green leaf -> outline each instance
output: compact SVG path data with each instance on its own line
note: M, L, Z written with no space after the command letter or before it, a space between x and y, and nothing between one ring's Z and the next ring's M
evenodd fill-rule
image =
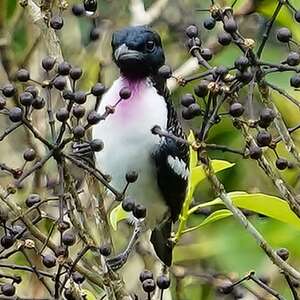
M90 300L97 300L97 298L93 295L95 294L92 294L89 290L85 289L83 289L82 292L83 296L85 296L85 298L83 299Z
M190 149L190 156L189 169L192 170L192 168L196 166L197 164L197 153L191 146ZM187 139L189 143L191 143L195 142L195 137L192 130L191 129Z
M206 175L204 170L202 166L196 166L198 167L194 167L191 172L191 185L192 193L193 193L195 189L200 182L206 178ZM228 168L230 168L235 165L234 164L227 161L221 160L213 160L211 161L212 167L215 173L219 172Z
M196 226L187 229L182 233L185 233L196 230L203 226L217 221L230 216L233 214L227 209L221 209L216 211L211 214L206 218L199 224Z
M122 205L120 204L117 206L111 211L110 216L110 222L112 226L112 227L116 232L117 228L117 224L121 221L128 218L129 217L129 213L123 210Z

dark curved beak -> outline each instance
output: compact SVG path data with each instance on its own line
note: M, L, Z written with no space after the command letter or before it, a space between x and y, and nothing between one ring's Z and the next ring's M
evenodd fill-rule
M129 49L126 45L127 44L123 44L117 48L114 53L115 60L118 62L122 62L137 61L142 61L143 57L141 53L138 51Z

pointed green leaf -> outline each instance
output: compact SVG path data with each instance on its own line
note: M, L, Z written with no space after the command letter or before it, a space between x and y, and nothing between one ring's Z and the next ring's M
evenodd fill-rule
M189 168L190 170L197 165L197 153L191 146L190 149L190 157ZM187 139L189 143L191 143L195 142L195 137L192 130L191 129Z
M122 221L123 220L128 218L129 217L129 213L123 210L122 205L120 204L117 206L111 211L110 216L110 222L112 226L112 227L115 231L117 230L117 226L118 222Z
M221 209L216 211L211 214L206 218L199 224L196 226L187 229L182 233L186 233L198 229L203 226L217 221L230 216L233 214L228 210L226 209Z

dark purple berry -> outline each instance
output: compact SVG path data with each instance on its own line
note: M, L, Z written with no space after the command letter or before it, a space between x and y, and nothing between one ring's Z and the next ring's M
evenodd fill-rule
M85 109L84 107L79 105L75 105L73 108L73 115L78 119L82 118L85 114Z
M128 87L124 87L120 90L119 94L120 98L124 100L129 99L131 96L131 91Z
M209 82L205 80L203 80L195 87L194 91L195 93L198 97L205 97L208 93L208 86Z
M200 104L194 103L192 104L188 107L188 109L189 113L195 117L201 115L201 109L199 105Z
M24 152L23 157L26 161L33 161L36 157L36 153L34 149L28 148L30 149L28 149Z
M237 102L232 104L231 105L229 110L229 114L234 117L241 117L239 116L243 115L244 111L244 107L241 103Z
M290 85L293 87L298 88L300 87L300 76L298 75L293 75L295 76L291 77L290 81Z
M225 32L221 32L218 36L218 41L221 45L226 46L230 44L232 40L232 38L230 34Z
M154 277L152 272L148 270L145 270L141 272L139 278L141 282L143 282L148 279L153 279Z
M190 120L194 118L194 116L190 109L184 107L182 110L182 117L186 120Z
M265 128L267 128L271 123L274 119L275 118L275 114L273 110L269 108L264 108L260 113L259 123L258 123L260 127Z
M5 85L2 88L2 92L5 97L11 97L15 95L16 91L16 90L15 86L9 83Z
M72 12L74 15L80 17L78 16L83 16L85 12L84 6L81 4L74 4L72 7Z
M212 58L212 53L210 49L206 48L202 48L200 53L203 59L207 61L211 60Z
M249 61L247 57L246 56L243 56L239 57L239 58L235 60L234 64L237 69L241 71L245 70L249 65Z
M67 62L63 61L65 62L60 63L57 68L58 68L57 70L58 74L59 74L64 76L69 75L71 69L71 65Z
M170 286L170 280L167 276L163 275L159 276L158 275L156 282L157 285L160 289L165 290L163 289L168 289Z
M106 89L105 90L105 86L101 83L97 83L92 87L91 92L94 96L98 96L98 97L103 95L104 94Z
M58 76L54 79L53 83L54 87L58 90L61 91L65 88L66 84L66 78L62 76Z
M74 101L78 104L84 104L86 101L86 93L82 91L76 91L74 94Z
M189 107L191 104L195 103L195 99L193 95L189 93L186 93L188 94L183 95L181 99L181 104L186 107Z
M77 67L73 67L70 71L70 77L74 80L78 80L82 75L82 69Z
M38 96L34 99L33 98L32 107L35 109L39 109L37 110L41 109L45 106L46 102L44 99Z
M17 107L14 107L9 110L9 119L13 122L19 122L21 121L23 116L23 112L21 108Z
M78 272L74 272L73 274L72 272L72 277L73 281L77 284L82 284L84 282L85 278L83 275Z
M34 98L36 98L38 95L38 89L34 86L28 86L27 88L26 86L25 92L27 92L31 93Z
M124 198L122 202L122 206L123 210L127 211L128 212L134 211L133 210L135 206L135 203L133 199L134 198L132 198L128 196Z
M75 97L74 93L75 95L75 93L70 90L66 89L67 90L64 90L62 95L64 99L73 101Z
M85 128L83 126L79 125L78 125L74 127L73 130L73 134L76 139L80 139L84 137L85 133Z
M210 17L209 17L205 19L203 23L204 28L208 29L206 30L211 30L215 27L216 23L216 20L214 18Z
M31 194L26 198L25 202L26 206L30 208L31 207L35 205L36 204L41 202L41 198L40 195L36 194Z
M31 93L27 92L24 92L20 94L19 99L21 104L25 106L29 106L31 105L33 101L33 97Z
M225 19L223 28L224 28L225 31L229 33L233 33L237 31L237 24L235 20L231 17L232 18Z
M186 35L190 38L196 38L198 35L198 29L195 25L191 25L187 27L185 31Z
M297 52L292 51L292 52L289 53L286 61L288 65L293 66L297 66L300 62L300 54Z
M19 80L21 82L27 82L30 78L30 74L28 70L24 69L20 69L19 71L18 69L16 76L17 80Z
M10 248L14 243L15 242L15 238L11 235L5 235L1 238L0 242L1 246L6 249Z
M13 284L11 284L5 283L7 284L3 284L1 287L1 291L4 296L10 297L14 295L16 290Z
M150 293L154 291L156 286L155 283L156 282L152 279L147 279L143 281L142 285L143 289L146 293Z
M288 28L284 27L277 30L277 38L280 42L287 43L289 42L292 37L292 34Z
M63 27L64 23L63 19L62 17L58 15L54 15L50 20L50 25L53 29L58 30L59 30Z
M92 111L88 114L87 119L89 125L94 125L101 121L102 118L100 114L95 111Z
M62 236L62 240L63 244L67 246L71 246L75 244L76 240L76 237L73 231L71 230L67 230L69 231L65 231Z
M258 146L262 147L270 145L271 141L272 141L272 137L270 133L266 131L261 131L257 134L256 138Z
M67 108L63 107L64 108L60 108L57 112L56 115L56 119L61 122L66 122L68 120L69 116L69 110L68 112Z
M125 178L126 176L126 181L129 183L134 183L138 178L138 173L135 171L130 171L126 173Z
M133 213L134 217L136 217L138 219L145 218L146 216L146 208L141 204L136 204L134 208Z
M47 57L43 58L42 62L42 66L44 70L48 71L52 70L55 64L55 60L54 58L49 56L50 57Z
M42 262L45 267L50 268L54 267L56 264L56 257L52 255L48 254L49 255L44 255L42 258Z
M225 66L221 65L221 66L216 67L214 71L217 77L221 76L219 77L224 78L228 73L228 68Z
M171 67L167 65L163 65L163 66L159 68L158 72L158 76L159 74L162 78L167 79L171 78L172 76L172 71Z
M254 159L256 160L261 158L262 154L262 149L260 147L256 146L252 145L254 146L250 146L249 150L249 154L250 158Z
M277 158L275 163L277 168L280 170L283 170L287 168L288 166L288 161L284 158L281 157Z

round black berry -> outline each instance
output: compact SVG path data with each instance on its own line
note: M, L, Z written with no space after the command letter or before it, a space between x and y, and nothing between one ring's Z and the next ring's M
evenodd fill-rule
M41 197L37 194L31 194L26 198L25 202L26 206L30 208L31 207L40 202L41 202Z
M100 254L106 257L110 255L112 250L111 251L111 247L108 245L104 245L100 246L99 250Z
M69 288L65 288L64 292L64 296L66 300L75 300L79 298L75 295L74 295L73 291Z
M73 130L73 134L76 139L79 139L84 137L85 133L85 128L83 126L79 125L78 125L74 127Z
M10 248L14 243L15 242L15 238L11 235L5 235L1 238L0 242L1 246L6 249Z
M245 70L249 65L249 61L247 57L246 56L243 56L239 57L239 58L235 60L234 64L237 69L241 71Z
M143 281L142 286L144 291L148 293L150 293L154 291L156 286L155 283L156 282L152 279L147 279Z
M123 210L127 211L128 212L133 211L134 207L135 207L135 203L133 199L134 198L132 198L128 196L124 198L122 202L122 206Z
M299 23L300 23L300 10L297 10L294 15L295 20Z
M192 104L188 107L189 114L190 113L192 116L193 114L193 117L201 115L201 109L199 105L200 104L194 103Z
M104 147L104 144L102 140L100 139L95 139L90 142L90 146L92 151L97 152L101 151Z
M134 183L138 178L138 173L135 171L128 171L125 176L126 177L126 181L129 183Z
M207 61L211 60L212 58L212 53L210 49L206 48L202 48L200 53L203 59Z
M97 9L97 0L84 0L84 6L85 10L91 12L95 12Z
M221 32L218 36L218 41L221 45L226 46L230 44L232 40L232 38L230 34L225 32Z
M56 257L52 255L48 254L49 255L44 255L42 258L42 262L45 267L50 268L54 267L56 264Z
M168 289L170 286L170 280L167 276L163 275L159 276L158 275L156 282L157 286L161 289Z
M225 31L229 33L232 33L236 32L237 28L237 25L236 21L232 18L227 18L229 19L225 19L223 28L224 28Z
M58 76L54 79L53 83L54 87L58 90L62 91L65 88L66 84L66 78L62 76Z
M9 83L7 84L5 84L2 88L2 92L5 97L11 97L15 95L16 91L16 90L15 86Z
M181 104L186 107L189 107L191 104L195 103L195 99L193 95L189 93L186 93L188 94L183 95L181 99Z
M27 82L30 78L30 74L28 70L24 69L20 69L19 71L18 69L16 76L17 80L19 80L21 82Z
M61 122L66 122L68 120L69 116L69 110L68 112L67 108L63 107L64 108L60 108L56 113L56 119Z
M258 133L256 137L256 139L258 146L263 147L263 146L267 146L271 143L272 139L272 137L270 133L266 131L262 131L258 132Z
M76 240L76 237L73 231L71 230L67 230L69 231L65 231L62 236L62 240L63 244L67 246L71 246L75 244Z
M100 114L95 111L91 111L88 115L87 118L88 124L93 125L97 124L102 118Z
M244 83L248 83L253 79L253 75L250 71L246 70L242 71L241 73L241 71L237 71L236 76L240 81Z
M289 257L289 253L288 249L284 248L280 248L276 250L276 254L283 260L286 261Z
M31 93L27 92L24 92L20 94L19 99L21 104L25 106L29 106L31 105L33 101L33 97Z
M32 106L35 109L41 109L45 106L46 102L45 99L42 98L38 96L37 97L33 99Z
M187 27L185 31L186 35L190 38L196 38L198 35L198 29L195 25L191 25Z
M99 39L100 38L101 30L99 27L93 27L90 32L90 35L89 36L91 41L95 41Z
M72 90L65 89L67 90L64 90L62 95L64 99L73 101L75 97L74 92L70 91Z
M58 30L59 30L63 27L64 23L63 19L62 17L58 15L54 15L50 20L50 25L53 29Z
M197 36L196 38L190 39L188 39L187 45L189 49L190 49L195 46L198 47L200 47L202 42L201 41Z
M92 87L91 92L94 96L102 96L105 92L105 86L101 83L97 83Z
M288 65L293 66L297 66L300 62L300 54L297 52L292 51L292 52L289 53L286 61Z
M72 277L73 281L77 284L82 284L84 282L85 278L85 277L78 272L74 272L73 274L72 272Z
M216 67L214 71L217 77L221 76L219 77L224 78L228 73L228 68L225 66L221 65L221 66Z
M280 170L283 170L287 168L288 166L288 161L284 158L281 157L277 158L275 163L277 168Z
M148 270L145 270L141 272L139 278L140 281L143 282L148 279L153 279L154 277L152 272Z
M163 66L159 68L158 73L162 78L167 79L171 78L172 76L172 71L171 67L167 65L163 65Z
M24 152L23 157L26 161L33 161L36 157L36 153L34 149L28 148L30 149L28 149Z
M274 119L275 118L275 114L273 110L269 108L264 108L260 113L259 123L258 123L260 127L265 128L267 128L271 123Z
M119 94L120 98L124 100L129 99L131 96L131 91L128 87L124 87L120 90Z
M72 7L72 12L74 15L80 17L78 16L83 16L85 12L84 6L81 4L74 4Z
M194 91L195 93L198 97L205 97L208 93L208 86L209 82L205 80L203 80L195 87Z
M234 117L241 117L239 116L243 115L244 111L244 107L241 103L237 102L232 104L231 105L229 110L229 114Z
M73 108L73 114L76 118L80 119L81 118L85 115L85 111L86 111L84 107L79 105L75 105Z
M69 75L71 69L71 65L67 62L63 61L65 62L60 63L57 68L58 68L57 70L58 74L59 74L64 76Z
M250 146L249 150L249 154L250 158L257 160L257 159L261 158L262 154L262 149L260 147L256 146L252 145L254 146Z
M9 119L13 122L19 122L21 121L23 116L23 112L21 108L17 107L14 107L9 110Z
M38 89L34 86L28 86L27 88L26 86L25 92L27 92L31 93L34 98L38 96Z
M47 57L43 58L42 62L42 66L44 70L48 71L52 70L55 64L55 60L54 58L49 56L50 57Z
M210 17L209 17L205 19L203 23L204 28L208 29L206 30L211 30L215 27L216 23L216 20L214 18Z
M13 284L5 284L1 286L1 291L4 296L6 296L10 297L14 295L16 290Z
M288 28L284 27L277 30L277 35L276 35L278 40L281 42L286 43L288 43L292 37L292 34Z
M293 87L298 88L300 87L300 76L298 75L293 75L295 76L291 77L290 81L290 85Z
M86 93L82 91L76 91L74 94L74 101L78 104L84 104L86 101Z
M182 111L182 117L186 120L190 120L194 118L194 116L192 112L192 111L187 108L184 107Z
M77 67L73 67L70 71L70 77L74 80L78 80L82 75L82 69Z
M146 216L146 208L141 204L136 204L134 208L133 213L134 217L136 217L138 219L145 218Z

